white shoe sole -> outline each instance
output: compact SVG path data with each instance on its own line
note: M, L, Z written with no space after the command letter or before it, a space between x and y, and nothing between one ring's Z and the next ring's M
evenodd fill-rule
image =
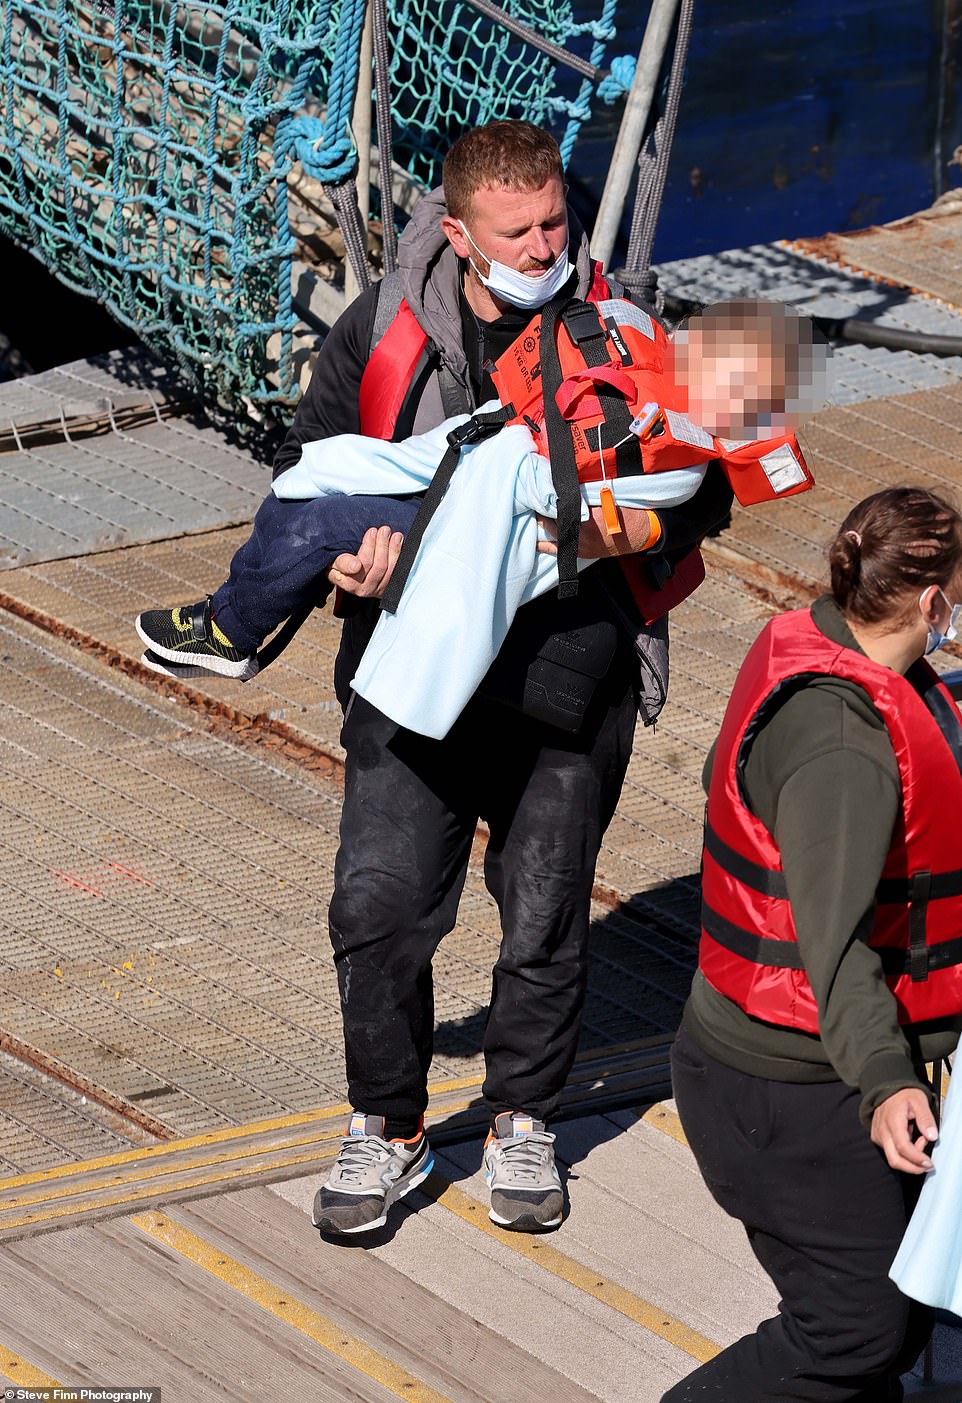
M561 1225L562 1221L562 1214L548 1221L540 1221L531 1214L522 1214L516 1219L506 1219L497 1214L491 1209L488 1216L490 1220L497 1225L508 1230L523 1231L535 1231L552 1229Z
M196 654L183 650L167 649L160 645L143 630L138 616L135 622L136 631L150 653L160 660L182 667L191 667L195 676L199 670L205 675L220 676L235 680L248 681L260 670L255 656L251 656L234 662L206 654ZM162 668L147 660L146 655L140 660L157 672L165 672L174 677L182 675L170 668Z
M352 1228L344 1229L329 1227L323 1230L333 1236L353 1235L374 1230L385 1223L391 1206L410 1192L426 1179L434 1169L434 1153L430 1153L424 1166L413 1177L402 1180L386 1193L383 1213L379 1218ZM320 1230L320 1225L312 1219L313 1225Z

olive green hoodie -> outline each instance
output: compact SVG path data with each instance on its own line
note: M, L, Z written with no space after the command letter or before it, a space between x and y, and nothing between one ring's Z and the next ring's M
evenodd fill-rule
M779 1081L809 1082L839 1079L862 1091L860 1114L867 1123L879 1102L903 1087L925 1086L923 1063L952 1052L958 1040L962 1019L902 1028L878 958L859 935L867 926L900 804L900 773L885 724L863 689L842 679L823 677L792 693L755 738L746 762L745 785L751 809L774 837L782 859L800 950L818 1006L819 1036L778 1027L747 1015L697 973L684 1014L684 1026L709 1054L738 1070ZM812 605L813 622L834 642L862 652L831 596L825 595ZM704 785L709 788L714 746L705 764Z

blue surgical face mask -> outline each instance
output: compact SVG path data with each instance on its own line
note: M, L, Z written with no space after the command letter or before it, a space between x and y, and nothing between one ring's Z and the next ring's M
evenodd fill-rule
M954 640L957 636L957 621L962 607L962 603L952 604L948 599L943 590L939 586L939 591L948 606L950 611L948 623L944 633L932 625L928 625L928 636L924 652L926 657L937 651L946 643Z
M533 310L545 305L557 294L572 275L574 268L567 256L556 260L544 273L537 276L530 276L493 259L488 259L472 238L463 223L459 221L463 233L474 249L489 262L489 272L487 276L482 275L473 259L469 260L481 283L495 296L519 308Z

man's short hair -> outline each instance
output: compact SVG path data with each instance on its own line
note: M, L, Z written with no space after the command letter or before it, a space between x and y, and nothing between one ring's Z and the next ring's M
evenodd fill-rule
M516 191L538 191L553 177L565 180L559 145L548 132L528 122L520 120L498 120L466 133L455 142L444 159L442 177L448 213L454 218L464 220L470 216L472 198L482 188L501 188Z

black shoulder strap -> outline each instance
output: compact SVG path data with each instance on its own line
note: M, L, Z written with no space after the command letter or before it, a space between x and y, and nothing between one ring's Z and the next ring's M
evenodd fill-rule
M256 654L259 673L272 663L287 647L315 607L312 603L291 615L264 646Z
M601 366L611 359L606 329L599 308L593 303L560 300L549 304L542 315L540 346L542 387L546 430L553 484L558 498L557 534L558 546L559 598L573 597L578 592L577 551L581 520L581 498L574 444L570 428L557 406L556 395L563 381L557 344L557 322L561 321L567 334L577 346L587 366ZM617 446L616 458L619 474L641 471L640 457L629 430L631 415L627 402L617 391L599 385L596 391L605 415L604 424L599 429L599 446Z
M381 601L381 609L388 613L395 613L425 532L446 491L460 460L461 451L464 446L479 442L497 432L515 413L513 404L485 414L476 414L447 435L448 449L441 461L423 498L415 519L405 535L403 544L389 582Z
M557 326L568 299L558 299L549 303L542 312L540 342L541 376L546 431L553 484L558 502L557 527L558 594L560 598L574 597L578 594L577 551L581 520L581 499L574 445L569 427L557 405L556 396L563 380L557 344ZM583 313L592 311L588 304L576 303L576 307ZM596 311L594 315L595 326L603 329Z

